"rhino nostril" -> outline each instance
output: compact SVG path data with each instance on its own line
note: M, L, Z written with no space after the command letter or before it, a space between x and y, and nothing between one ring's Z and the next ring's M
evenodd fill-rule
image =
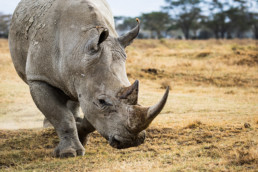
M113 136L113 141L112 139L113 144L118 145L120 145L121 142L114 137Z
M114 137L110 137L109 142L109 143L112 147L119 148L121 144L121 140L120 142L116 137L117 136L112 136Z

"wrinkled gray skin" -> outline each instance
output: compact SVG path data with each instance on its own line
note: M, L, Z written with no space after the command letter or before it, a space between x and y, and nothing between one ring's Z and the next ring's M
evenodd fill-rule
M116 148L126 148L139 145L143 143L145 138L145 130L155 117L160 113L166 102L168 94L168 88L162 99L158 104L151 107L144 108L137 104L138 94L138 80L132 86L127 78L125 69L126 55L124 48L129 45L138 34L139 30L139 24L126 35L118 37L114 27L113 17L105 0L21 0L14 13L10 30L9 42L12 59L17 72L19 75L29 86L32 97L37 106L54 127L59 137L60 142L54 152L56 157L71 157L80 155L84 155L85 150L83 146L86 144L88 134L96 130L104 137L108 140L110 145ZM84 113L84 118L81 120L78 116L79 105Z

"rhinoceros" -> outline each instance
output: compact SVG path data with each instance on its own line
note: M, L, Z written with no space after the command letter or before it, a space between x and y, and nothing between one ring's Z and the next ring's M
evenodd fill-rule
M161 111L166 103L169 92L168 88L160 101L156 105L149 107L143 107L138 104L138 95L139 81L137 80L131 85L127 77L125 65L126 57L125 49L137 36L140 29L140 21L136 22L136 27L122 36L118 36L114 24L114 20L110 8L105 0L21 0L14 13L10 29L9 42L10 50L13 63L18 74L23 81L28 84L32 98L38 108L50 122L55 129L60 141L54 151L55 157L71 157L84 155L88 134L96 130L107 140L112 147L119 149L127 148L140 145L145 141L145 130L153 120ZM81 119L77 113L80 106L85 117Z

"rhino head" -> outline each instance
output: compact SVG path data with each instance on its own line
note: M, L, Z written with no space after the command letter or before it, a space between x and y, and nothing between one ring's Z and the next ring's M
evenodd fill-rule
M145 130L153 120L162 110L166 102L169 93L169 89L167 89L162 99L156 105L149 107L143 107L138 104L138 99L139 83L137 80L131 85L127 77L125 68L126 56L125 49L138 35L140 28L139 20L138 20L138 25L128 33L123 36L117 38L110 35L108 30L103 27L97 27L87 32L87 37L91 38L81 50L81 53L83 57L79 65L82 73L76 84L76 88L80 105L84 114L84 120L101 134L105 138L106 138L111 146L119 149L137 146L143 143L145 139Z

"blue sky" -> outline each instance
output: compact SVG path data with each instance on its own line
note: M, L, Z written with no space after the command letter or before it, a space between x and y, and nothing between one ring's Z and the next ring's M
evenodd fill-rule
M160 10L160 6L163 6L164 4L164 0L107 0L113 12L113 15L118 16L129 16L133 17L138 16L142 13L145 13L153 11L158 11ZM15 8L19 2L21 0L0 0L0 12L4 13L5 14L12 14Z

